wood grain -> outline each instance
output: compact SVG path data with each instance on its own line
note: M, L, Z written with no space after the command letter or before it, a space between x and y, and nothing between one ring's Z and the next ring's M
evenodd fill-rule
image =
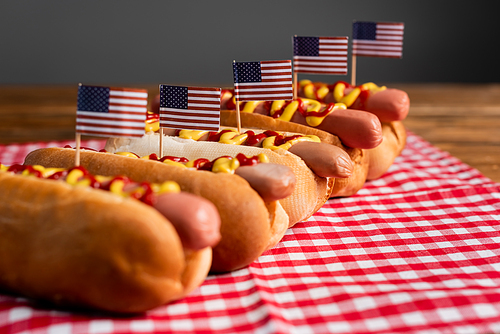
M404 123L407 128L439 148L458 158L465 163L479 170L486 176L497 182L500 182L500 84L401 84L393 86L406 91L410 95L411 104L410 113Z
M500 84L395 84L387 86L403 89L408 92L411 100L410 114L404 122L407 128L439 148L450 153L467 164L479 170L486 176L500 183ZM0 86L0 144L19 143L56 140L66 140L74 138L77 91L77 86ZM140 85L150 91L150 100L158 91L158 85Z

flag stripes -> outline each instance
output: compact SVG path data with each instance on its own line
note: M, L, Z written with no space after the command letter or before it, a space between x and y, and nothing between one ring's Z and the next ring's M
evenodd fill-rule
M348 37L308 37L294 36L293 42L294 50L294 64L293 71L299 73L325 74L340 75L347 74L348 42Z
M165 127L179 129L191 129L211 131L218 131L220 126L220 102L221 88L215 88L191 87L165 85L160 85L160 126Z
M292 73L291 60L285 60L283 61L238 62L233 62L234 86L236 99L240 101L265 101L293 99Z
M393 58L401 58L403 45L404 23L365 22L353 22L353 55L360 56L384 57Z
M147 100L148 94L146 90L140 89L121 88L90 86L80 85L78 92L78 104L76 116L76 133L98 136L116 136L139 137L145 133L145 125L147 110Z

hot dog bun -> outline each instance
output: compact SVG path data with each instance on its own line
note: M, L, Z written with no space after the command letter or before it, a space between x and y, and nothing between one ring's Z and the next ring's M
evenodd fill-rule
M249 185L246 181L236 175L220 174L204 171L191 170L168 165L154 161L132 158L105 153L82 150L80 154L80 164L92 173L103 175L125 175L138 182L143 181L158 183L168 180L176 181L183 191L197 195L209 200L217 207L221 218L221 240L213 250L213 259L211 268L212 272L223 272L239 269L251 263L267 249L275 245L270 245L271 240L276 243L282 238L288 226L288 217L279 203L274 204L270 203L266 204L262 199ZM52 148L34 150L26 157L25 164L36 164L48 167L71 167L74 163L75 153L74 149Z
M262 101L256 101L248 102L250 106L244 105L241 115L243 127L249 128L253 127L263 129L318 135L324 143L325 138L314 132L309 132L303 128L315 129L321 132L330 134L334 139L332 144L342 147L348 152L356 166L352 177L348 179L338 179L332 194L333 197L340 196L349 196L357 192L368 178L370 180L381 177L393 163L396 156L400 154L405 144L406 132L399 120L406 118L409 108L409 99L406 93L395 89L388 89L375 93L370 91L370 97L365 105L370 107L370 112L353 109L336 109L330 114L315 128L308 125L304 116L299 112L295 112L289 122L270 117L270 105ZM235 102L231 90L224 90L221 99L221 108L228 109L221 112L221 124L228 126L236 127L236 114L234 110ZM304 94L305 83L301 82L300 95L308 97L300 100L307 105L317 97L316 92L319 87L330 90L327 84L315 83L305 80L309 86L314 87L309 94ZM334 103L333 93L329 91L322 101ZM355 101L354 107L359 108L364 104L359 101ZM368 158L368 151L362 150L372 150L371 158ZM158 108L153 108L153 112L159 112ZM322 110L328 107L324 104Z
M260 126L272 129L278 123L286 123L290 125L280 125L279 128L293 129L296 122L306 127L322 130L335 136L340 144L346 147L366 149L366 152L356 152L356 156L368 160L368 151L371 151L366 177L370 180L377 178L384 174L400 153L405 145L406 132L400 121L406 117L409 110L409 98L405 92L395 89L378 88L372 83L360 86L364 89L363 98L356 99L352 105L347 105L347 109L338 108L329 114L315 127L309 126L305 116L297 110L287 122L270 117L272 106L263 102L248 102L250 106L244 105L243 110L249 111L241 113L242 123L247 126L242 118L259 119ZM333 88L323 83L313 83L304 79L300 84L299 96L307 98L301 100L305 109L319 104L315 100L332 104L337 102L333 96ZM346 180L336 179L340 182L334 191L332 196L348 196L356 192L359 188L350 184L345 186ZM235 104L231 91L224 91L223 107L234 109ZM229 124L234 127L236 123L235 116L231 116ZM322 104L321 110L327 110L329 106ZM295 129L295 132L308 133L303 130ZM348 88L345 92L350 92L353 88ZM340 82L346 87L350 84ZM221 123L225 125L223 117ZM250 123L257 122L252 119Z
M344 146L338 137L325 131L312 127L292 122L288 122L259 114L243 113L240 116L242 125L249 128L255 128L266 129L276 131L283 131L308 135L315 135L324 143L339 147L346 151L350 158L353 164L353 168L352 175L347 178L336 178L334 186L328 197L351 196L361 189L365 183L369 167L369 160L368 155L365 149L351 148ZM221 124L228 126L236 126L236 111L221 111Z
M175 137L164 136L164 150L163 155L181 156L191 160L201 157L212 159L225 155L234 156L240 152L250 157L264 152L272 163L277 163L290 167L294 173L297 181L292 195L279 201L289 218L289 227L310 217L324 204L329 197L335 180L331 178L323 178L316 175L309 169L301 159L285 150L280 149L275 151L256 147L237 145L230 145L204 141L198 142ZM110 152L117 152L122 151L133 152L142 157L153 152L158 152L159 142L159 134L150 133L140 138L110 138L107 143L105 149Z
M367 174L367 180L373 180L379 178L390 168L397 156L399 156L406 144L406 138L407 136L405 127L401 121L395 121L391 122L382 122L383 141L379 146L373 149L367 150L369 158L369 165L370 167Z
M134 199L120 197L105 191L71 186L62 182L0 172L0 284L1 288L30 297L49 301L61 305L67 305L123 313L142 312L184 296L202 283L208 273L211 262L211 251L209 247L196 252L183 249L181 241L171 223L153 208Z

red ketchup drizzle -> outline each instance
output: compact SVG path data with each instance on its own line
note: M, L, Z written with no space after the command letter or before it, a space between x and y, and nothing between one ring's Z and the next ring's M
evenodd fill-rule
M199 170L204 170L211 171L215 160L213 161L209 161L208 159L204 158L198 158L200 159L196 159L193 163L193 167Z
M122 176L116 176L107 182L101 183L91 174L87 170L81 166L77 166L70 169L56 172L45 179L58 180L64 180L70 172L76 169L82 171L83 175L79 180L86 179L90 181L89 187L102 190L109 191L112 183L119 180L124 182L125 185L132 182L129 178ZM147 182L142 182L131 192L130 197L134 198L149 205L153 205L155 197L151 184ZM15 174L21 174L23 171L28 170L29 174L40 178L44 178L41 172L28 165L14 164L6 170ZM138 187L144 189L144 193L137 191Z
M139 200L144 203L152 206L154 203L155 198L154 193L150 184L146 182L142 182L137 186L144 190L144 193L137 191L137 189L130 194L132 198Z
M282 136L279 133L271 130L267 130L263 133L268 137L275 136Z
M356 107L363 110L365 109L366 101L368 98L370 94L370 91L368 90L362 90L359 95L357 99L359 101L359 105Z
M297 99L297 100L299 103L298 109L300 113L306 112L307 108L304 101L301 99Z
M226 129L219 132L209 132L209 135L207 141L216 142L220 141L221 136L225 133L229 132L233 132L231 130L227 129Z
M263 140L268 136L264 133L261 133L256 135L254 131L249 130L244 133L248 135L246 142L245 141L244 145L249 146L256 146Z
M159 159L156 153L153 153L149 155L148 158L150 160L159 161Z
M264 106L265 108L268 112L268 114L270 110L272 105L273 101L264 101Z
M297 100L292 100L286 101L284 105L278 110L276 110L272 116L274 118L279 118L283 113L288 105L294 101L295 101L299 102L298 109L301 113L306 110L305 104L303 100L301 99L295 99ZM268 111L268 115L270 115L272 104L273 103L268 101L265 105L266 110Z
M166 160L175 161L173 162L187 163L189 160L187 158L183 157L167 156L164 156L158 161L163 162Z
M260 139L259 142L268 137L276 136L274 137L276 137L274 146L278 146L281 145L289 141L303 136L301 135L296 135L285 137L277 132L271 130L267 130L267 131L255 136L256 137ZM254 139L249 137L249 139L256 140ZM245 145L248 145L248 141L247 144Z
M110 190L111 186L114 182L121 181L123 181L125 185L129 183L130 183L130 179L124 176L116 176L107 182L103 183L100 185L100 189L108 191Z
M335 105L334 103L330 103L323 111L307 111L300 109L299 110L303 116L304 117L312 117L310 116L317 117L324 117L326 116L334 109Z
M68 172L69 171L65 170L63 171L59 171L49 176L47 179L51 179L56 180L63 179L67 176Z
M11 172L15 174L20 174L26 170L27 170L29 174L34 176L38 178L43 178L42 173L31 166L28 165L14 164L7 169L8 172Z
M240 153L235 157L237 158L240 164L240 166L253 166L258 164L259 162L259 160L257 156L250 157L246 157L244 154Z
M284 105L279 110L275 110L273 115L271 117L275 118L279 118L283 113L285 109L292 101L286 101ZM269 107L266 104L266 108L268 107L268 115L272 114L271 113L271 110L272 104L269 104Z
M140 183L129 193L130 197L138 200L148 205L154 205L154 193L150 184L150 183L144 181ZM121 180L124 184L124 188L133 181L127 177L123 176L116 176L108 182L100 184L99 189L105 190L109 191L113 183ZM141 187L145 191L143 192L137 191Z
M11 165L7 170L9 172L11 172L15 174L19 173L25 170L28 166L17 164L13 164L15 165Z
M192 167L198 170L202 170L211 171L213 167L215 161L221 158L232 158L229 156L221 156L211 161L205 158L199 158L193 161L193 165ZM235 158L239 160L240 166L253 166L259 163L258 156L248 157L241 153L239 153ZM190 162L186 157L165 156L158 161L172 160L176 162L185 163ZM277 134L272 131L268 131L273 135Z
M145 187L145 192L140 199L144 203L152 206L154 204L155 196L150 184L146 183L140 183Z
M350 84L344 81L338 81L332 85L329 85L328 88L332 91L335 89L336 85L340 83L344 84L346 89L349 88L360 88L361 92L356 100L361 104L357 107L360 109L364 109L367 100L370 94L370 93L369 89L364 89L363 90L362 85L358 86L353 86Z
M243 133L249 135L243 145L248 146L256 146L262 142L265 138L273 136L277 137L275 142L279 142L281 144L274 144L278 146L288 141L302 136L298 135L288 137L284 137L277 132L271 130L267 130L262 133L258 134L251 130L249 130ZM226 129L219 132L210 132L209 136L207 141L218 142L223 134L229 132L233 131ZM329 113L329 108L333 108L333 104L326 109L323 113ZM303 107L300 106L303 105L302 100L299 105L299 109ZM206 166L202 169L208 169L208 166ZM317 114L321 115L321 113L314 113L315 115Z
M285 137L280 135L276 137L275 144L273 145L278 146L279 146L286 143L287 142L294 139L299 138L304 136L300 135L296 135Z
M229 156L221 156L211 161L207 160L209 159L201 158L194 161L194 166L198 169L198 170L202 170L211 171L216 160L220 159L221 158L232 158ZM200 166L198 167L195 166Z

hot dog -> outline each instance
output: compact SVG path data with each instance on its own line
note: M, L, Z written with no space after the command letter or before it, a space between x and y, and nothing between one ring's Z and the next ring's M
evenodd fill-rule
M292 101L278 101L268 102L260 101L240 102L240 109L242 113L261 114L285 121L311 126L337 136L345 146L353 148L370 149L378 146L382 140L381 124L376 116L357 110L347 109L341 104L324 104L316 100L304 98ZM235 110L235 102L231 91L225 90L221 101L221 108L224 110Z
M296 178L291 169L285 166L277 164L259 164L255 166L241 166L235 170L235 174L243 178L250 184L252 188L258 192L265 202L270 202L279 200L290 196L293 192L296 182Z
M105 177L92 175L80 167L67 170L15 165L10 167L0 166L0 266L0 288L34 298L49 301L60 305L81 307L121 313L142 312L176 299L182 298L202 283L209 271L212 255L211 247L219 241L220 218L213 204L202 198L180 192L177 183L168 181L160 185L134 182L124 177ZM182 202L182 206L173 206L172 202Z
M279 167L281 177L286 176L285 180L290 179L287 173L281 172L285 166L293 171L296 179L300 179L291 196L287 197L289 193L279 198L280 202L289 217L289 226L306 219L316 212L326 201L334 188L334 180L330 177L317 176L300 158L280 148L278 153L256 147L240 147L240 145L221 145L210 142L184 142L180 139L176 141L171 138L171 141L165 140L164 150L165 156L185 157L194 161L201 157L213 159L222 155L237 156L243 148L246 155L253 156L263 154L270 157L272 163L278 162L284 166L274 166L273 170ZM158 136L150 134L138 140L127 138L114 138L109 140L106 149L111 152L133 152L143 156L151 156L150 152L158 152ZM334 175L340 177L349 176L352 163L349 156L337 147L330 146L341 154L341 165L331 164L320 173ZM258 191L265 200L264 194L254 184L255 179L266 179L261 175L248 176L236 169L236 174L246 178L252 187ZM273 185L271 188L290 188L286 183L282 182L277 187ZM314 160L305 159L314 167ZM267 181L259 184L270 186ZM38 159L29 163L41 163ZM268 181L275 178L267 177ZM311 152L317 152L314 148ZM316 144L321 148L323 145ZM347 167L342 166L344 162Z
M340 176L336 176L333 188L330 194L331 197L348 196L355 194L364 184L368 173L369 164L369 158L366 150L357 148L351 148L344 145L337 136L325 131L293 122L289 122L259 114L247 113L240 114L242 124L261 129L263 128L275 131L281 131L289 133L299 133L304 135L315 136L320 140L321 144L326 144L339 148L347 154L337 155L332 154L333 149L330 149L330 155L326 155L318 146L307 150L308 154L314 155L314 159L318 168L323 165L327 168L332 168L332 157L337 165L343 165L342 161L346 159L351 161L352 171L350 177ZM225 125L235 127L236 125L236 113L232 111L221 111L221 123ZM306 154L300 157L307 160ZM292 144L291 150L296 153ZM310 145L317 144L319 143L311 143Z
M343 81L339 81L331 85L324 83L316 82L312 82L308 80L302 80L299 84L298 96L316 100L326 103L343 103L349 108L367 111L374 114L379 118L381 122L387 122L400 121L406 118L409 111L410 100L406 92L396 89L378 86L373 83L367 83L357 86L353 86Z
M344 178L351 176L352 170L352 163L347 153L342 148L325 142L321 142L321 139L315 135L306 136L306 135L291 133L282 133L274 131L262 131L246 130L241 133L237 133L236 129L227 128L217 132L166 129L163 133L172 136L188 139L193 139L199 142L209 141L235 145L249 146L263 148L277 149L279 148L287 150L301 158L311 170L321 177Z
M125 175L140 182L144 181L157 183L169 180L177 182L183 191L205 198L215 205L221 218L221 240L213 249L213 259L211 267L211 272L224 272L239 269L249 264L259 257L264 251L272 247L279 242L287 229L289 220L287 215L278 201L265 202L259 194L242 178L236 175L225 173L215 173L203 170L196 170L192 168L185 168L147 159L132 158L127 156L88 150L82 150L80 156L80 164L91 172L103 175ZM68 148L50 148L32 151L25 159L25 164L36 164L48 167L69 167L74 164L75 150Z
M381 177L393 163L396 157L400 154L406 143L406 131L401 121L405 119L409 111L410 101L407 93L401 90L390 88L384 86L380 87L372 83L367 83L357 86L353 86L343 81L339 81L331 85L318 82L312 82L308 80L302 80L299 84L298 96L314 99L326 103L343 103L349 108L368 112L377 116L381 123L383 140L377 147L368 151L370 166L367 178L369 180L375 179Z
M369 150L358 147L376 147L383 138L379 120L374 116L362 111L350 110L342 115L343 109L338 107L325 118L329 117L334 121L330 123L330 132L303 125L304 121L289 122L282 118L267 117L273 104L268 102L256 101L254 102L242 103L241 122L244 127L306 134L318 136L323 143L327 143L342 149L349 155L353 168L350 176L346 178L347 174L337 175L334 185L330 194L331 197L349 196L354 194L363 186L369 175L381 175L380 170L386 171L388 167L392 162L391 158L377 159L378 155L372 153L371 158L374 163L370 164ZM314 156L314 164L307 165L318 172L322 169L327 168L341 170L336 168L346 160L338 154L320 154L320 150L316 149L304 150ZM315 107L325 107L316 101L303 99L300 103L291 104L284 101L276 101L277 106L286 106L275 116L281 116L286 108L290 106L296 108L291 110L292 114L298 115L302 112L293 112L298 110L300 106L304 107L309 104ZM235 105L232 91L224 89L221 93L221 109L234 109ZM233 127L237 126L235 112L231 110L221 110L221 125ZM159 95L153 99L151 109L153 115L159 112ZM112 147L117 148L128 145L123 141L113 139ZM157 150L155 141L151 141L151 144L142 153ZM349 118L348 112L353 112L355 121L351 122L353 118ZM167 134L171 135L175 134L175 130L166 130ZM343 138L340 138L331 132L340 132ZM201 137L200 140L208 140L208 134ZM319 119L313 116L311 121L315 122ZM346 146L342 139L354 147ZM289 117L290 109L284 114ZM307 155L303 155L303 160L307 159ZM336 165L332 165L332 160L336 161Z
M382 142L382 135L381 124L378 118L374 115L357 110L351 109L347 109L339 105L338 106L321 103L313 99L301 99L294 101L276 101L272 102L260 101L240 102L240 109L242 114L259 114L269 116L278 119L305 125L309 125L337 136L341 140L343 144L349 147L354 148L368 149L377 147ZM235 100L232 90L223 90L221 93L221 110L235 110ZM159 114L159 95L152 102L151 113ZM314 126L309 122L313 117ZM221 119L222 125L230 125L224 124ZM316 124L320 118L322 120Z
M201 158L189 161L187 158L175 156L164 156L160 158L154 153L140 158L163 162L175 166L187 168L194 168L204 170L209 170L214 172L233 173L245 179L249 184L261 197L266 202L270 202L282 199L288 197L293 191L296 183L296 179L291 169L286 166L269 163L260 163L269 161L264 154L252 157L247 157L240 153L234 158L227 156L219 157L211 161L205 158ZM132 152L118 152L117 154L135 158L140 156Z
M361 188L364 183L366 175L366 164L363 156L355 156L356 161L352 160L348 153L341 148L331 143L338 139L325 132L295 124L293 129L304 128L310 132L307 136L294 134L286 132L280 133L273 131L258 132L254 129L250 130L243 130L239 134L236 129L227 129L212 133L188 130L182 130L175 136L164 136L163 154L168 155L184 156L190 159L196 159L201 156L211 159L217 156L224 155L234 156L240 152L250 156L264 154L268 157L270 162L287 166L293 170L297 179L297 183L294 192L289 196L279 201L289 216L291 226L308 218L318 210L335 191L340 193L344 190L355 192ZM159 134L150 133L140 138L109 138L105 149L111 152L132 151L141 155L146 155L151 152L158 152L159 140ZM349 179L350 187L336 182L342 178ZM221 115L221 120L226 124L230 124L230 120L226 119L225 115ZM270 118L256 114L266 120ZM260 137L261 140L258 145L256 143Z
M240 103L241 114L243 126L263 129L307 133L306 127L311 128L310 122L317 128L335 136L334 145L343 148L350 156L356 167L353 175L346 180L339 176L331 196L349 196L357 192L362 186L367 178L371 179L384 173L392 163L395 155L400 154L386 149L379 149L371 155L373 164L367 163L370 159L368 150L384 144L382 125L376 116L359 110L347 109L332 104L328 106L307 98L295 101L276 101L272 103L259 101ZM221 125L236 127L236 117L232 115L231 109L235 110L235 100L231 90L223 90L221 94ZM159 112L159 95L152 102L151 110L153 114ZM327 162L317 158L315 161L321 164L323 168L329 168ZM379 158L378 152L390 154ZM337 154L336 161L340 161ZM306 112L308 108L313 111ZM264 115L273 117L260 117Z
M299 94L301 98L295 101L253 102L240 103L240 108L243 113L262 114L286 121L293 122L321 129L339 137L342 143L347 146L365 149L370 162L367 180L376 179L385 173L403 149L406 139L406 132L400 120L405 118L409 108L409 100L407 94L403 91L377 86L371 83L355 87L344 88L348 87L347 83L339 82L331 87L320 83L313 83L304 79L300 84ZM232 110L236 107L232 92L227 90L222 93L222 106ZM354 108L365 107L369 112Z

